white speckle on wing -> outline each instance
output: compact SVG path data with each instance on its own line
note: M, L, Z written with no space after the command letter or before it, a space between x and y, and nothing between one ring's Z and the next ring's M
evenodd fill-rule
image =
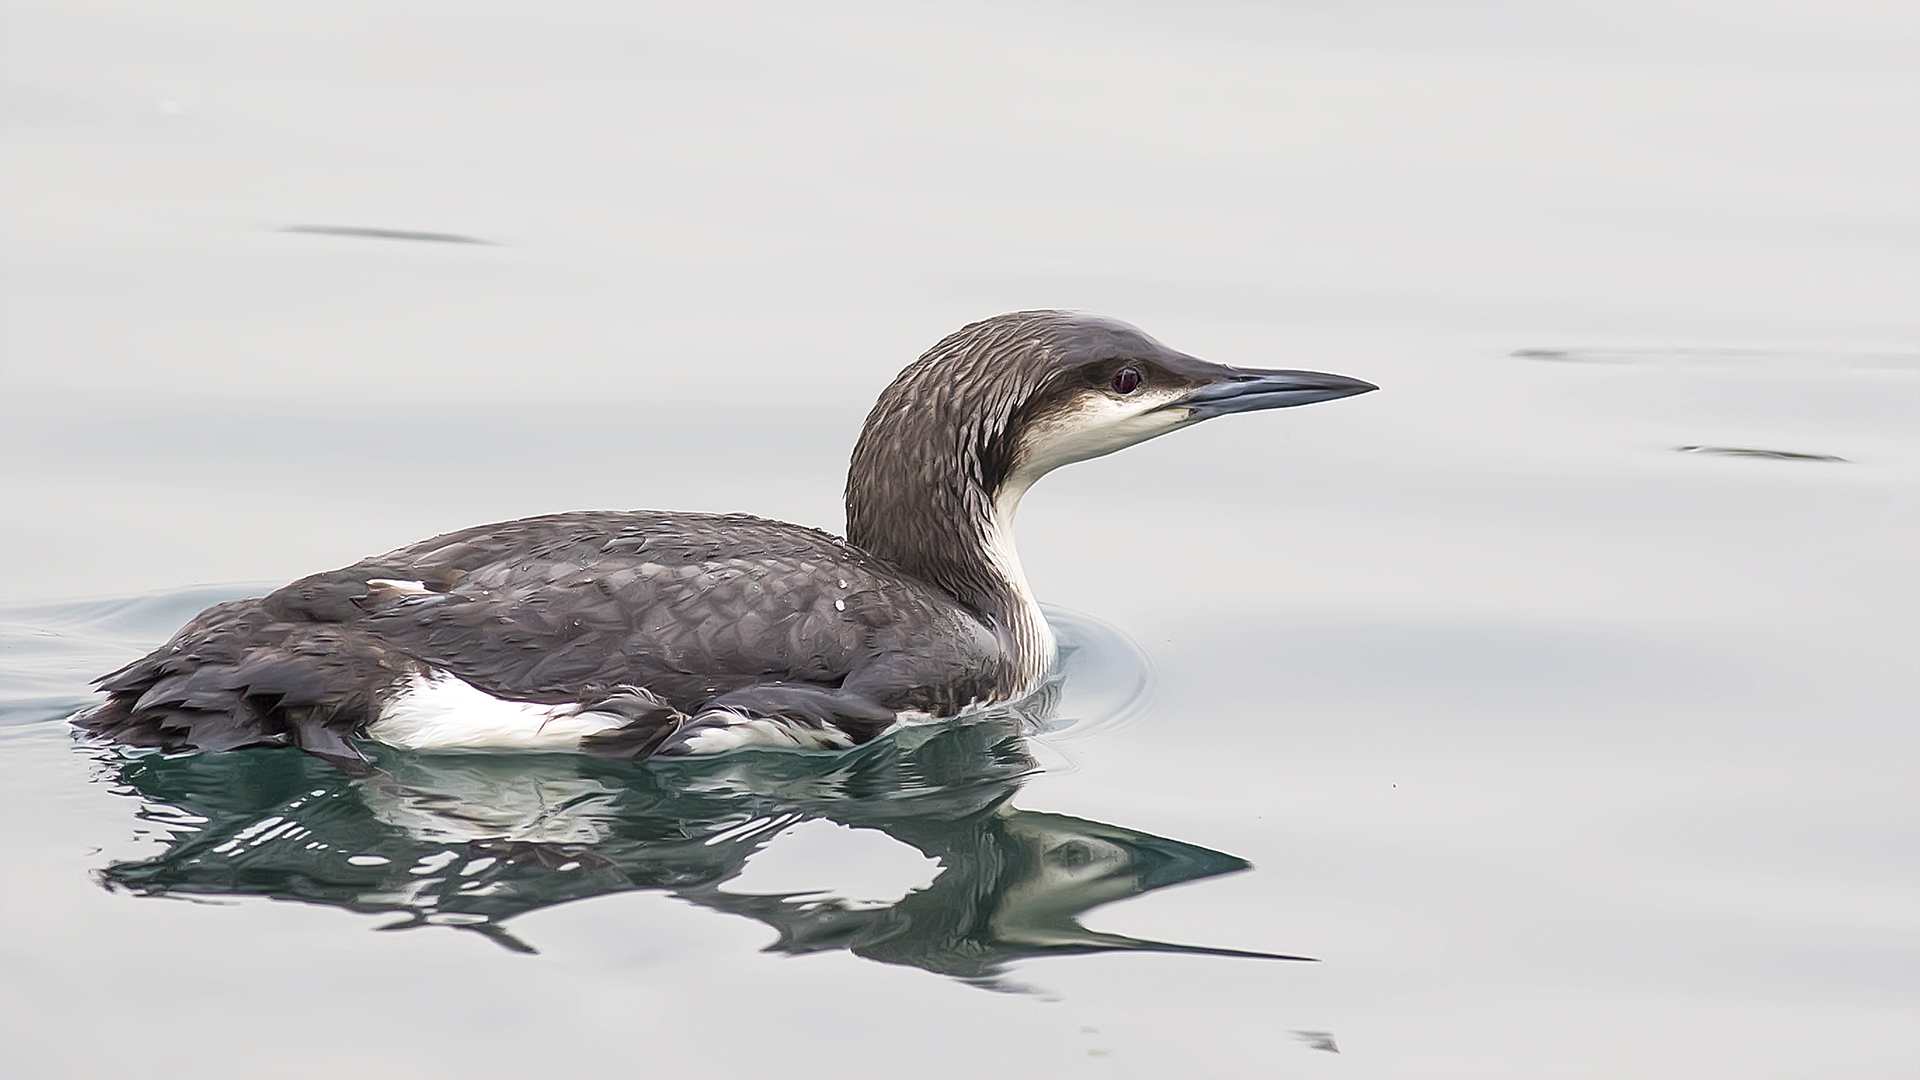
M834 603L835 610L844 612L846 607L844 600L836 599Z
M411 595L425 595L431 592L423 582L380 578L370 578L366 583L369 588L394 594Z
M444 671L434 675L412 675L367 728L368 737L389 745L418 750L480 749L574 749L588 735L624 726L626 719L612 714L583 711L576 705L553 705L508 701L491 695Z

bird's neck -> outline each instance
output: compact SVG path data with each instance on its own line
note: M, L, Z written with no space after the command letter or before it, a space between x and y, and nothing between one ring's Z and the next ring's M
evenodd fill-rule
M933 585L979 616L1002 640L1018 691L1032 689L1051 667L1056 654L1056 642L1029 587L1014 544L1013 519L1026 485L995 484L990 491L977 463L969 468L964 458L944 466L929 455L906 455L904 460L886 461L884 470L864 470L857 452L847 491L847 541Z

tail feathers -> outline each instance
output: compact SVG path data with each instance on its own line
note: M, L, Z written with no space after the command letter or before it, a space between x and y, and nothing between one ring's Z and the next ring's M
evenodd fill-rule
M78 727L128 745L153 747L172 752L191 750L226 750L254 746L295 744L288 732L275 723L271 714L241 694L229 694L225 708L210 700L205 707L167 706L141 707L127 697L116 696L75 718Z
M420 668L418 662L365 635L339 625L295 625L271 620L256 601L238 601L209 608L158 651L99 680L109 700L74 719L77 726L123 743L172 751L236 749L253 746L292 745L332 758L362 760L348 739L371 716L377 695Z

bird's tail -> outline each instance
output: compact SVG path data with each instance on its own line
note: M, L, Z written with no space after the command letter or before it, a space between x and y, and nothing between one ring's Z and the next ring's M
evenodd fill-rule
M97 681L108 699L74 718L76 726L122 743L171 751L234 749L253 746L297 746L323 756L355 762L364 760L347 737L370 716L375 692L421 670L417 661L341 624L296 624L274 620L256 599L221 603L201 613L160 649Z

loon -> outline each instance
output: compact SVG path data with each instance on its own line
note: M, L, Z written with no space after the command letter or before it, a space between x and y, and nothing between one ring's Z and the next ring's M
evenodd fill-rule
M74 717L75 726L119 742L177 752L291 745L347 766L367 767L358 739L413 750L513 749L580 752L624 758L711 753L752 745L839 750L867 742L901 722L960 714L1017 700L1037 689L1056 658L1056 642L1027 583L1013 544L1013 519L1024 494L1044 474L1214 417L1338 399L1378 389L1365 381L1317 372L1229 368L1180 353L1116 319L1059 311L1024 311L983 319L946 336L882 392L852 452L845 494L846 537L752 516L644 511L568 512L468 528L296 581L264 597L213 605L153 653L97 680L107 699Z

